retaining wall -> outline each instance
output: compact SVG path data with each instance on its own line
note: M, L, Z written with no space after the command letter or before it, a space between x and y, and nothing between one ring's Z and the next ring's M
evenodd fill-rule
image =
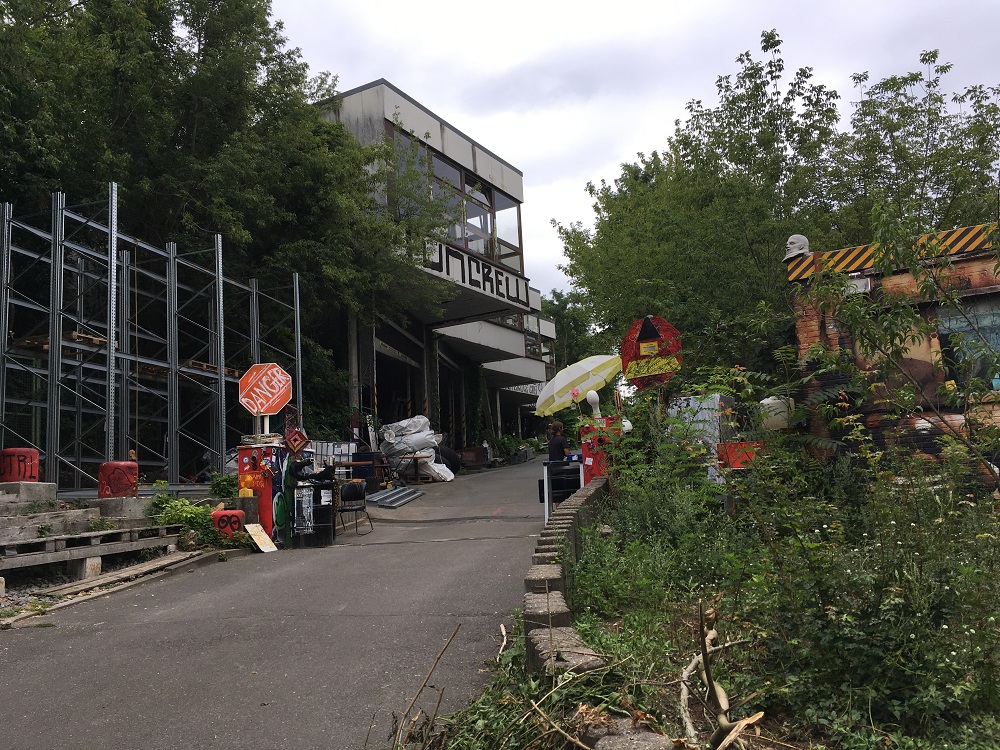
M609 483L607 477L593 480L557 506L541 533L525 577L524 620L528 671L586 671L604 666L598 655L588 648L571 626L571 615L565 596L569 583L568 577L581 547L583 529L594 525L601 507L608 494Z

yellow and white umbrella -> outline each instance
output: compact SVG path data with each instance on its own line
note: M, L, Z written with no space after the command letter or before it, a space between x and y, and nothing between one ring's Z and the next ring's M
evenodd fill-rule
M619 355L595 355L570 365L559 372L548 382L539 395L536 404L535 414L539 416L548 416L568 407L573 403L584 401L588 390L597 390L611 382L621 371L622 363Z

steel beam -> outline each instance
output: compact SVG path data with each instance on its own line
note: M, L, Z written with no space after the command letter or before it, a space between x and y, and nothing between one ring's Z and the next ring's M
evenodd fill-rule
M55 192L52 197L52 222L51 243L52 253L50 269L50 314L48 330L49 348L46 424L46 453L45 472L46 482L58 483L61 444L60 439L62 352L62 327L64 280L64 257L63 253L65 194Z
M303 419L302 369L301 324L299 286L299 275L296 271L293 275L294 334L295 336L295 361L296 383L296 404L299 420Z
M11 274L11 225L13 210L11 203L4 203L0 209L0 220L3 224L0 228L0 337L0 396L0 448L5 447L6 428L7 366L6 361L8 348L11 342L9 325L10 315L9 301Z
M112 182L109 186L109 200L107 274L107 306L106 381L106 405L107 417L105 441L105 461L113 461L116 453L116 445L117 429L115 360L118 347L118 330L117 326L118 306L118 258L117 235L117 184Z
M226 398L225 363L225 334L223 288L223 246L221 234L215 234L215 306L216 324L218 328L216 340L215 363L219 367L218 378L219 397L218 402L218 434L216 438L215 448L217 456L213 465L218 472L222 473L224 469L227 436L226 431L227 415Z
M173 484L180 482L180 428L179 357L177 320L178 312L178 292L177 247L176 243L167 243L166 248L168 254L167 273L167 408L167 464L168 482Z

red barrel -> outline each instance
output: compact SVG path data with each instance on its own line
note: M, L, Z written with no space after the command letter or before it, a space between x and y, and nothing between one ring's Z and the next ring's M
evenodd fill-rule
M133 461L113 461L100 464L98 475L98 497L103 498L136 496L138 492L138 463Z
M28 448L5 448L0 451L0 482L39 482L38 464L40 455L36 449Z
M244 531L245 525L245 513L241 510L216 510L211 513L214 526L220 533L231 538L235 533Z

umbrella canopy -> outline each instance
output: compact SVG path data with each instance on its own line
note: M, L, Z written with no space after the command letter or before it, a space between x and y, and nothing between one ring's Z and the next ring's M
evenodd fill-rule
M577 402L584 401L588 390L597 390L612 381L622 368L621 356L616 355L595 355L570 365L559 372L548 382L539 395L536 404L535 414L539 416L548 416ZM577 392L575 398L574 388Z

